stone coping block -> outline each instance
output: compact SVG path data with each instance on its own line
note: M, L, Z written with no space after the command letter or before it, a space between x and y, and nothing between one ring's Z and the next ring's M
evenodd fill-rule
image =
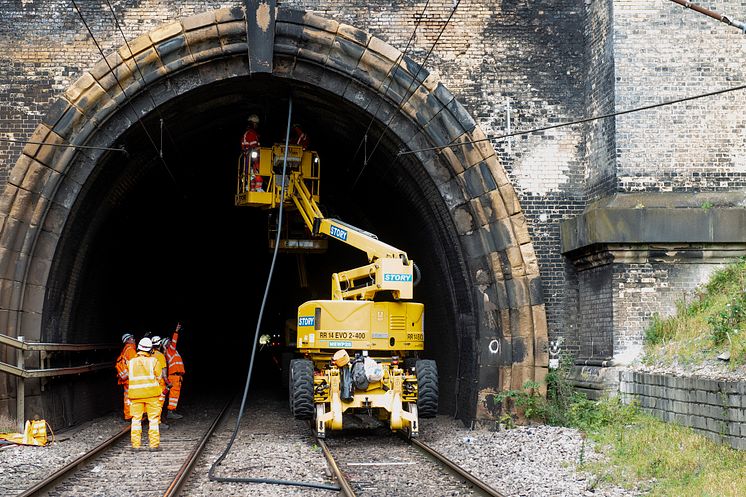
M620 194L592 203L580 216L564 221L561 225L561 250L563 254L598 244L623 243L746 243L746 202L740 192L732 194L689 194L685 195L661 193L655 194Z

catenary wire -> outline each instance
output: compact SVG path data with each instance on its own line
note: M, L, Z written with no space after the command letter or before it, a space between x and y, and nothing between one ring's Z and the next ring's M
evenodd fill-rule
M406 155L429 151L440 150L453 146L462 146L487 141L496 141L512 137L530 134L594 121L652 109L676 104L684 102L718 95L741 90L746 89L746 84L733 87L663 102L610 113L602 115L589 117L573 121L535 128L528 130L499 135L495 135L476 140L466 141L455 144L455 139L443 146L425 148L407 151L399 151L396 157Z
M237 419L232 435L225 449L208 470L208 476L210 480L225 483L259 483L306 487L337 491L341 489L337 485L277 479L246 477L221 477L214 474L215 469L226 457L236 439L246 404L257 348L257 342L275 266L280 244L282 221L284 209L284 200L287 181L284 179L282 183L278 212L277 231L273 253L264 293L257 320L246 381ZM292 95L289 99L288 115L283 162L282 178L286 178L287 156L288 152L292 113Z
M449 16L441 29L423 61L419 67L396 110L391 116L370 153L368 157L372 157L382 140L394 119L414 93L410 91L415 83L433 51L438 43L443 33L452 19L462 0L457 0L454 4ZM361 177L367 165L367 159L366 162L360 170L355 180L352 185L352 189L354 189Z
M125 97L132 111L136 117L144 132L150 142L156 151L162 164L170 177L174 184L178 189L178 184L171 170L164 159L160 156L158 147L154 140L148 131L147 128L140 118L139 114L135 109L130 97L126 92L106 57L102 49L75 0L71 0L74 7L85 27L92 39L115 81Z
M110 0L105 0L114 20L115 24L125 43L135 65L142 82L146 89L152 103L153 107L161 120L161 125L162 129L165 128L166 133L174 149L178 149L168 127L164 125L165 120L156 103L149 88L146 84L145 77L135 56L119 22ZM162 142L162 138L160 150L163 151Z
M397 68L406 55L412 42L416 35L417 30L429 5L429 0L427 0L416 22L412 32L403 51L402 51L394 64L388 71L384 79L386 82L386 87L381 93L385 95L391 83L390 77L394 68ZM378 106L372 116L370 121L352 157L351 162L354 162L360 150L364 143L367 143L367 136L375 120L375 116L381 108L382 102L382 96L378 102ZM367 149L364 153L364 164L367 164Z

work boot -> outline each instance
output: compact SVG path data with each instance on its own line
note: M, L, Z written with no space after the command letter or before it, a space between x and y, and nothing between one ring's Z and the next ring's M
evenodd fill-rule
M171 427L167 424L162 422L159 425L159 429L166 430L167 430Z
M181 419L184 417L183 416L173 411L169 411L167 414L167 419L171 419L176 420Z

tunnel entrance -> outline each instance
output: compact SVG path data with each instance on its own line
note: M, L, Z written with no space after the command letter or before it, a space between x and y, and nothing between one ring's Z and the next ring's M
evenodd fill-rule
M6 205L27 210L18 223L4 223L5 239L29 253L20 286L36 290L3 293L9 331L52 342L113 342L125 331L165 333L180 319L186 325L180 348L190 369L184 388L231 389L243 382L270 259L266 212L232 206L239 144L248 114L259 114L262 146L283 140L290 94L293 99L293 121L303 124L322 160L321 203L334 215L408 252L424 273L414 298L426 305L426 356L436 360L440 371L441 411L467 419L491 416L491 394L543 375L546 333L538 268L517 199L488 142L469 143L485 136L449 92L396 50L361 31L301 12L280 10L270 55L272 71L252 72L246 61L246 23L242 10L216 11L165 26L140 38L96 66L74 84L35 132L40 140L126 148L127 153L27 145L5 192ZM303 300L328 297L330 273L364 264L364 255L330 240L327 254L304 256L302 274L297 256L280 256L261 332L277 332ZM75 379L56 379L44 384L41 399L47 417L74 422L117 405L120 392L104 372ZM261 362L253 382L267 386L279 385L279 373ZM440 148L401 156L400 150ZM164 160L159 159L161 119Z

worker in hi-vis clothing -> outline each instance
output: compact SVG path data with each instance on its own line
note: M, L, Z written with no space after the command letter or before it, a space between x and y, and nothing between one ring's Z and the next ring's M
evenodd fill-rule
M160 350L162 340L161 337L156 335L151 338L153 347L152 354L157 359L162 371L162 374L160 382L163 389L163 393L159 400L162 409L165 402L167 391L172 387L167 377L167 362L164 354ZM168 426L164 427L168 429Z
M156 357L152 354L153 346L152 341L148 338L144 338L139 341L137 349L137 355L129 361L129 397L131 404L132 419L131 424L131 438L132 448L139 449L141 444L143 414L147 412L149 423L148 436L150 449L155 449L159 448L160 438L159 428L161 408L159 398L163 395L162 376L162 367Z
M162 341L162 349L166 357L168 380L171 384L168 395L167 419L181 419L182 415L175 413L178 403L185 369L182 357L176 348L177 342L179 337L179 333L182 329L181 323L177 323L176 328L171 338L164 338Z
M250 179L249 183L250 191L263 191L263 179L259 174L259 167L260 163L259 154L259 135L258 131L259 123L259 118L257 114L253 114L248 117L247 124L247 128L241 139L242 155L244 176L248 175Z
M130 410L130 402L128 394L128 361L137 355L134 336L129 333L125 333L122 337L122 341L124 346L115 364L117 375L117 383L123 386L124 395L123 411L125 420L130 420L132 416Z

